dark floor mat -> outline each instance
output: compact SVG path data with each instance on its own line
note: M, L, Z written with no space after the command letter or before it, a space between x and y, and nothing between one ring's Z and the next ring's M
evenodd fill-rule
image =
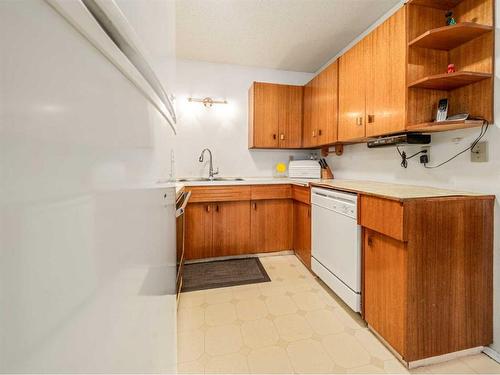
M186 292L200 290L258 283L271 281L259 258L244 258L242 259L234 259L215 261L197 263L185 264L183 271L183 281L182 292Z

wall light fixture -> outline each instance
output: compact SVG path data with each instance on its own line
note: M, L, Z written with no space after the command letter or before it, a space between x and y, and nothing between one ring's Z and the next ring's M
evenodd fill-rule
M202 98L197 98L189 97L188 100L190 102L196 102L203 103L204 106L208 108L211 107L212 107L213 104L226 104L228 103L227 100L213 100L213 99L209 97Z

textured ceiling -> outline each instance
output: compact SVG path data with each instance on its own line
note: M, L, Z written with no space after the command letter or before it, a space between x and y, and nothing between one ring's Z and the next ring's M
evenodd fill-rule
M306 72L315 72L375 21L401 0L176 0L176 49L178 58L261 67Z

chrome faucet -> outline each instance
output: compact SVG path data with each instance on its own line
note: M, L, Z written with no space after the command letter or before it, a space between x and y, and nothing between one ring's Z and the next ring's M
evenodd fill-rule
M199 161L200 163L204 161L204 154L206 150L209 154L209 179L210 181L214 180L214 176L218 174L220 172L219 171L218 167L216 171L213 170L213 162L212 153L210 149L206 148L204 149L203 149L199 158Z

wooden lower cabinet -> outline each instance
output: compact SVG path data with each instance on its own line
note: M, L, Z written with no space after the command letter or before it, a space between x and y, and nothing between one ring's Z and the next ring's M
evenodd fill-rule
M291 250L293 245L293 201L290 199L270 199L268 200L255 200L251 202L251 250L255 253L280 251L285 250Z
M293 248L296 254L309 269L311 266L311 210L310 205L301 202L295 201L293 203Z
M361 195L360 222L363 228L363 312L366 322L389 344L399 353L404 361L410 362L491 344L493 329L493 219L494 197L452 197L417 199L408 199L397 201Z
M236 201L234 202L221 202L213 204L213 224L212 239L213 253L218 256L241 255L249 252L250 248L250 201Z
M364 235L364 281L365 285L364 296L364 318L390 345L400 353L404 353L404 348L406 328L406 317L407 282L407 251L405 243L368 229L366 229Z
M189 203L186 208L185 217L185 224L186 228L185 239L185 259L188 260L214 257L212 242L212 226L213 224L212 203Z

